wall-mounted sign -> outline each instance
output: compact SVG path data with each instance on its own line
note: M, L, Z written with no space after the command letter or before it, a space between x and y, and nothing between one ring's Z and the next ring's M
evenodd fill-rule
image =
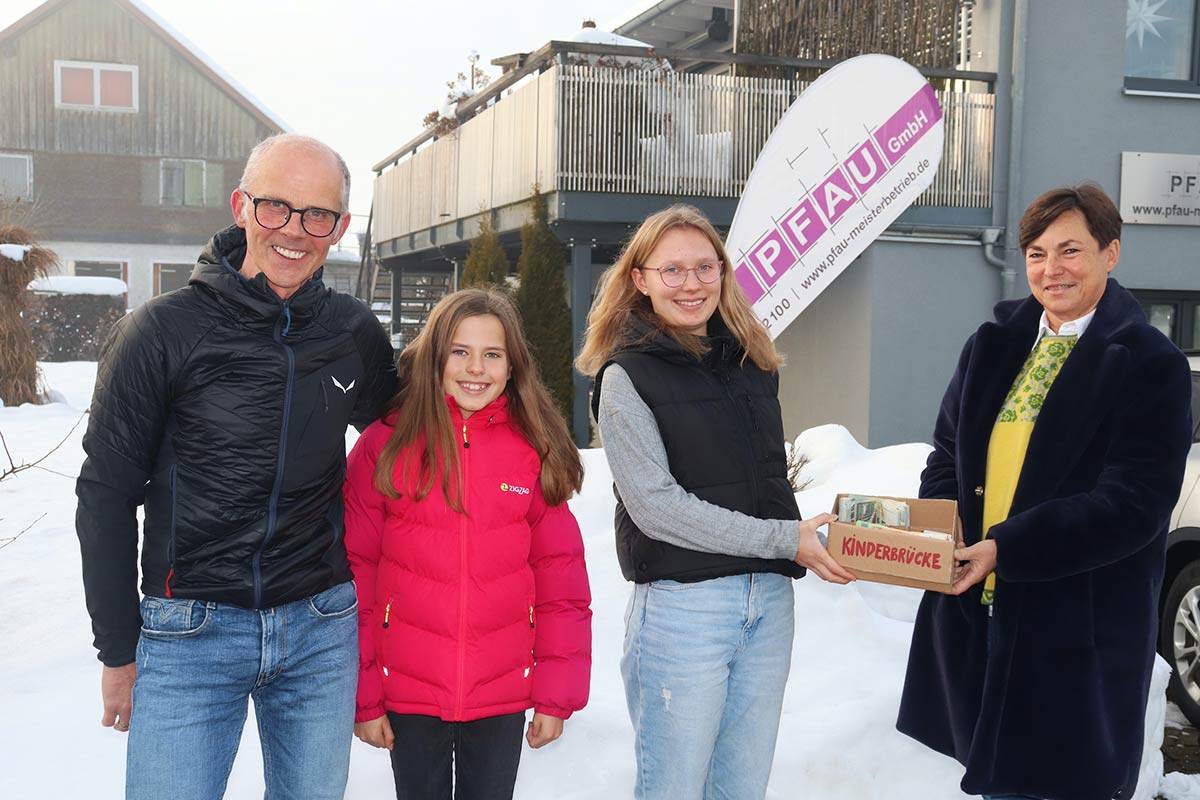
M1121 164L1120 213L1125 223L1200 226L1200 154L1173 154L1134 152L1122 152Z
M821 76L791 106L774 129L756 161L741 197L726 244L738 280L773 339L931 184L941 158L943 143L942 113L932 88L918 71L898 58L871 54L849 59Z

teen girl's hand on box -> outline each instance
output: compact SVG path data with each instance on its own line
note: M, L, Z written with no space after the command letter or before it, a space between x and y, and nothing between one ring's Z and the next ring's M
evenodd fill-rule
M825 581L843 585L857 580L852 574L834 560L820 540L817 534L817 528L837 520L837 516L831 513L824 513L799 522L799 544L795 562L814 572Z

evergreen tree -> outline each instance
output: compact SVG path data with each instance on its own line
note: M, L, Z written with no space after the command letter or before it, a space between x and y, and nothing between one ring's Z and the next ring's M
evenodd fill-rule
M519 285L514 299L523 319L524 329L543 380L566 419L570 421L573 396L571 317L567 303L564 275L567 258L566 248L559 242L548 226L547 195L537 193L531 198L532 218L521 228L521 252L518 262Z
M462 286L467 287L494 285L504 288L510 265L498 235L489 215L485 215L480 221L478 235L471 241L462 276Z

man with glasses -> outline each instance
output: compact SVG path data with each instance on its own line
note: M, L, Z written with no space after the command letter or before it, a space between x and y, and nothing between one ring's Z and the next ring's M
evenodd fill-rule
M119 322L101 354L77 493L85 593L102 667L103 724L129 733L126 786L127 798L215 798L223 795L252 698L262 744L267 797L342 798L347 776L358 662L356 600L343 542L342 488L347 424L363 427L376 419L398 387L391 346L378 322L363 303L325 288L319 274L328 252L348 228L349 173L339 155L315 139L284 133L254 147L231 203L236 224L216 234L202 254L187 287L149 301ZM139 605L136 508L144 505Z

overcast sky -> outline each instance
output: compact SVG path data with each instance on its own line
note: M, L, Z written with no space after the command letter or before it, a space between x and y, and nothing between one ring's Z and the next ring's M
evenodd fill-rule
M467 68L467 55L473 48L481 54L480 64L494 79L500 71L489 62L500 55L534 50L552 39L568 39L588 17L605 27L627 17L633 8L645 6L647 0L522 0L518 2L471 0L290 0L141 0L296 132L313 135L329 143L345 157L353 174L351 212L360 216L353 229L364 227L371 197L372 166L419 132L423 115L441 105L447 80ZM0 0L0 30L38 6L41 0Z

